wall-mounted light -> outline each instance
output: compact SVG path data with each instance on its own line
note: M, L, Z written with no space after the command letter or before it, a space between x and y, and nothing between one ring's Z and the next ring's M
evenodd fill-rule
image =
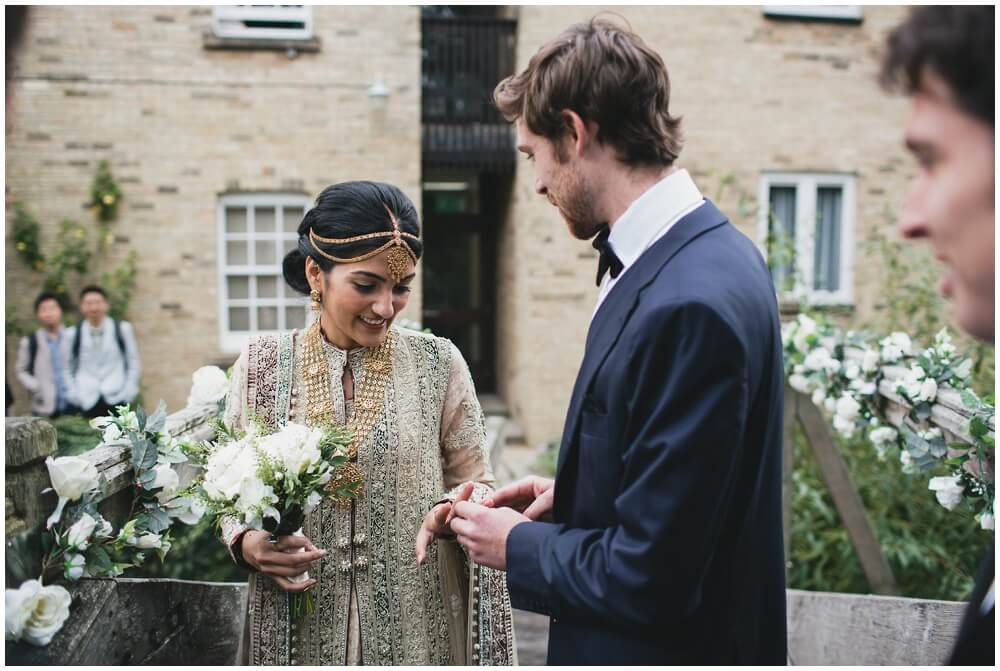
M372 109L375 111L384 111L387 107L390 91L383 81L381 73L377 74L373 83L368 89L368 95Z

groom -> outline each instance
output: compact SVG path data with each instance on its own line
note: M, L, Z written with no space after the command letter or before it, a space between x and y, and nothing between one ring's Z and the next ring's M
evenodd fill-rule
M451 527L474 561L506 571L513 606L551 615L548 664L785 664L786 658L785 602L781 514L781 461L783 378L778 310L769 271L757 250L698 189L687 172L674 166L681 147L679 118L669 115L669 79L662 59L631 31L598 19L572 26L537 52L524 71L499 83L494 94L498 107L516 125L518 148L533 164L536 191L557 208L575 239L591 240L601 254L597 276L599 296L566 419L555 482L534 476L499 490L484 506L459 501Z

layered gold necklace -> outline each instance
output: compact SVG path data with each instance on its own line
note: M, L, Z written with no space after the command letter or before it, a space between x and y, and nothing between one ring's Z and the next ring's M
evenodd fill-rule
M381 415L387 385L391 375L394 344L393 332L389 330L383 342L376 347L369 348L365 355L364 366L365 374L360 386L355 376L355 398L353 415L346 425L352 431L353 437L347 451L348 462L342 465L337 474L327 485L327 489L334 493L339 489L355 485L352 489L359 493L364 483L364 471L357 462L359 448L371 431ZM300 365L300 369L306 392L306 417L309 424L317 426L327 423L337 423L332 394L330 368L324 349L319 319L303 335L303 354ZM337 495L335 499L339 507L348 507L353 497Z

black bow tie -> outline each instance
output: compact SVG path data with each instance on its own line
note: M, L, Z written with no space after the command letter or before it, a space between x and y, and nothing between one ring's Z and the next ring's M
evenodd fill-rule
M604 227L595 238L592 243L593 247L598 251L600 255L596 281L597 286L600 286L605 273L609 271L613 279L617 277L623 269L623 264L615 253L608 240L610 233L609 227Z

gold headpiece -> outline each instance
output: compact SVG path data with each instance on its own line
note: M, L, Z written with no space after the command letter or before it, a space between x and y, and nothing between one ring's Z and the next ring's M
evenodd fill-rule
M309 235L311 244L318 253L329 260L339 263L357 263L372 258L389 249L386 261L388 272L397 283L401 280L411 260L415 266L418 260L408 244L403 241L404 237L419 241L419 237L400 229L398 220L389 207L385 205L394 230L365 234L347 238L327 238L317 235L310 226ZM334 256L321 249L317 243L336 245L347 244L384 237L390 237L388 241L376 249L356 257L347 258Z

